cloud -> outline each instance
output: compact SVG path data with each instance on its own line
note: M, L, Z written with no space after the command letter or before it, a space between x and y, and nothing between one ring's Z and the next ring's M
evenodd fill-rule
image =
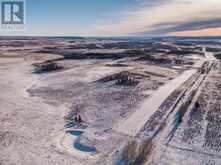
M175 36L209 36L207 35L214 36L221 35L221 27L216 27L218 28L211 28L196 30L190 30L182 31L172 32L168 33L168 35Z
M158 0L151 4L151 1L142 1L142 5L137 8L130 11L125 11L119 14L117 19L113 20L109 23L100 24L95 26L96 32L100 34L111 35L117 35L140 34L165 34L176 31L199 30L199 29L208 28L219 27L221 24L221 0L163 0Z
M175 32L195 30L200 30L210 28L216 28L221 27L221 19L210 19L212 20L208 20L196 21L184 23L180 22L170 22L166 23L156 24L152 26L152 30L153 28L154 30L146 32L143 32L139 33L140 35L151 34L166 34L171 32Z

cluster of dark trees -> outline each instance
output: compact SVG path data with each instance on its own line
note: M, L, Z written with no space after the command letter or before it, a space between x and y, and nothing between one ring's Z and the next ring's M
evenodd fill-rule
M63 67L58 65L57 63L53 62L44 62L46 63L34 64L32 65L35 67L34 70L35 73L41 73L53 71L58 70L63 68Z
M122 75L124 74L120 75L120 78L116 80L115 85L119 85L132 86L136 86L139 82L131 78L130 78L126 75Z

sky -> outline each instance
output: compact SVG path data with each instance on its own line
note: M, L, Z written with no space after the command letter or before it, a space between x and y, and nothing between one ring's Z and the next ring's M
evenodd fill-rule
M0 35L41 36L217 36L221 36L221 0L26 0L26 18L25 31L14 32L0 31Z

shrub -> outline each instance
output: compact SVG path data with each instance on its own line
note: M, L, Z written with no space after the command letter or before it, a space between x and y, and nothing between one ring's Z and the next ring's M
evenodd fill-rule
M63 68L56 63L54 62L46 62L44 63L36 64L32 65L35 67L34 72L37 73L41 73L53 71L58 70Z
M147 161L148 157L151 153L153 145L152 146L152 141L150 139L146 139L148 140L145 140L141 143L140 144L135 141L132 141L127 144L124 148L122 154L122 161L123 161L125 165L141 165L145 163Z

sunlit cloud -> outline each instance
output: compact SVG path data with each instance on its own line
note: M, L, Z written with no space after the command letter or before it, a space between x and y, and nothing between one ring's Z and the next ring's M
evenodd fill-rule
M175 36L209 36L207 35L211 36L215 36L219 35L220 37L221 33L221 27L217 28L211 28L196 30L192 30L173 32L168 33L168 35Z
M114 35L143 34L171 34L172 32L181 31L199 30L199 29L219 27L220 25L219 21L221 20L221 0L167 0L163 1L157 0L152 6L148 2L150 1L142 1L142 6L139 7L130 11L124 11L118 15L118 18L113 20L109 23L108 22L94 26L97 34ZM190 34L189 32L185 34Z

